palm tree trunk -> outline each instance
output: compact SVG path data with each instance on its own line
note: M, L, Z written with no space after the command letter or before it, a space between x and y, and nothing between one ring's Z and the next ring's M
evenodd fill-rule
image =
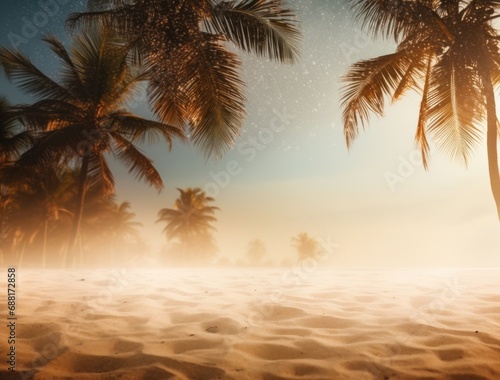
M21 268L23 264L24 257L26 249L27 242L25 239L22 244L21 249L19 255L19 260L18 267Z
M46 263L47 248L48 230L48 219L47 217L44 223L43 241L42 252L42 269L45 269Z
M114 268L114 239L116 238L112 237L112 239L110 241L110 257L111 267Z
M80 233L80 229L82 220L85 200L86 190L86 185L88 172L89 160L89 156L85 155L82 161L82 165L80 171L78 185L77 201L77 205L73 219L73 223L68 242L67 250L63 261L63 265L66 266L66 262L68 257L72 254L74 250Z
M83 252L82 235L80 234L78 234L78 239L79 257L79 263L80 267L83 267ZM76 258L75 261L76 263Z
M482 81L484 94L486 102L487 118L487 144L488 162L490 182L491 188L496 205L498 217L500 222L500 176L498 158L498 137L496 109L496 102L491 78L489 58L486 53L479 59L479 68Z
M185 243L182 243L181 258L181 265L182 267L186 266L186 255L187 247Z
M3 258L4 250L4 246L6 243L7 238L6 234L5 221L5 207L3 197L0 193L0 258L4 259ZM3 268L3 260L0 264Z

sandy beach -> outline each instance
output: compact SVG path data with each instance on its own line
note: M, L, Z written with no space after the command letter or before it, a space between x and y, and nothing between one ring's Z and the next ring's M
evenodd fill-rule
M17 294L16 373L10 373L5 359L0 363L1 379L268 379L436 379L475 380L500 378L500 270L363 270L299 271L291 269L251 270L230 269L108 270L40 271L28 269L18 271ZM3 359L8 351L7 328L3 325L0 344ZM6 321L7 315L3 307L2 318Z

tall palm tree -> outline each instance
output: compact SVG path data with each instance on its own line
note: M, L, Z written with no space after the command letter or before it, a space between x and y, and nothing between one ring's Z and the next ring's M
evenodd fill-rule
M174 209L164 208L159 211L157 222L167 223L163 231L166 235L168 239L179 239L181 246L182 261L185 263L188 252L192 255L204 252L192 252L202 250L212 253L214 249L213 239L211 232L215 229L212 224L217 220L214 214L220 208L209 205L215 200L211 197L207 197L205 193L199 188L189 188L185 189L177 189L180 193L174 204Z
M295 21L295 15L293 11L284 7L281 0L131 0L88 0L88 12L71 15L68 21L69 27L87 26L98 20L117 33L118 38L127 42L136 61L146 65L151 79L149 83L149 99L155 112L163 122L178 126L188 125L192 141L208 155L220 156L230 148L241 129L245 117L243 86L238 70L240 66L239 58L225 42L231 42L243 51L248 52L284 63L295 61L298 57L301 35Z
M5 178L5 174L8 169L21 153L30 147L32 140L30 132L21 130L19 123L17 121L9 103L5 97L0 96L0 255L3 255L7 242L6 210L8 206L12 201L12 191Z
M428 136L432 137L437 146L453 157L458 157L466 163L472 151L481 140L483 124L486 118L487 129L486 133L490 183L500 219L500 178L497 148L498 144L497 121L494 89L500 82L500 54L498 44L500 36L491 20L499 16L500 2L496 0L428 0L413 1L401 0L348 0L353 6L356 14L366 28L374 34L394 39L397 44L396 52L376 58L355 63L346 75L342 101L345 136L349 147L357 135L360 126L366 125L370 113L383 115L386 100L396 101L410 89L417 89L421 95L420 111L416 134L416 142L421 149L424 167L428 168L429 141Z
M296 248L300 260L304 260L308 258L314 258L314 256L318 254L320 247L319 243L313 238L308 234L303 232L292 238L292 246Z
M173 137L184 139L183 131L179 128L162 123L141 118L128 112L124 108L145 76L139 69L131 68L127 63L128 49L111 44L109 35L100 28L93 28L74 38L72 50L68 51L57 38L50 36L44 38L61 63L58 78L54 80L42 72L24 55L18 51L0 48L0 62L9 78L18 84L21 89L39 98L35 104L17 107L17 114L30 129L36 132L37 141L35 146L22 155L18 163L21 166L45 166L55 162L66 162L78 168L78 200L74 215L73 225L69 238L67 255L74 249L80 230L87 188L98 184L108 195L114 191L114 179L107 162L107 156L111 154L128 168L130 173L159 189L163 186L162 179L150 160L133 143L163 138L171 145Z
M20 243L34 246L41 245L41 266L45 269L47 258L49 234L55 230L60 229L69 221L72 215L70 209L71 203L75 197L75 175L66 167L52 165L47 167L42 171L27 171L11 170L8 176L12 186L12 201L8 210L8 223L12 230L21 232Z

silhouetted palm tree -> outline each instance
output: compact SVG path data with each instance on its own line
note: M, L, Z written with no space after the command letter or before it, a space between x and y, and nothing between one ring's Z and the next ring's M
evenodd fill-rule
M6 223L6 210L8 206L12 201L12 191L5 177L5 173L8 169L21 153L30 147L32 140L30 133L21 129L19 124L6 98L0 96L0 253L3 259L3 253L9 249L7 247L8 241L7 237L8 233Z
M172 209L164 208L159 211L157 223L160 222L167 223L163 231L166 235L168 239L179 239L181 246L182 261L185 263L187 253L193 256L197 254L210 254L214 253L214 245L211 233L215 229L212 224L217 220L214 214L220 208L209 205L215 200L211 197L207 197L205 193L199 188L189 188L185 189L177 189L180 193Z
M140 235L138 228L143 226L142 224L134 220L135 216L135 213L129 211L131 206L129 202L123 202L118 204L112 199L109 206L107 209L107 215L101 218L102 227L106 235L106 239L109 243L110 247L110 259L111 265L115 265L115 252L116 248L131 243L138 239Z
M21 166L45 166L57 162L64 162L78 167L78 200L74 215L73 227L70 234L67 253L73 251L79 235L87 188L99 185L104 193L114 193L114 180L106 158L111 153L115 158L129 168L129 172L159 189L163 186L161 178L151 162L133 143L163 138L171 145L172 137L184 138L182 130L166 124L144 119L129 113L123 108L133 95L138 85L146 77L137 69L132 69L127 63L127 49L111 44L109 36L98 28L92 28L75 38L70 53L59 40L51 36L44 38L61 62L58 80L52 79L36 68L26 56L14 50L0 48L0 61L8 77L16 82L20 88L41 99L32 105L17 107L18 116L22 118L24 123L37 133L36 146L24 153L17 164Z
M72 215L70 209L76 193L75 176L68 168L54 165L46 167L41 171L25 171L11 170L9 181L11 185L12 195L8 210L7 221L11 231L17 231L19 237L17 243L25 248L28 246L37 247L41 245L40 251L41 255L41 267L45 268L47 259L48 241L50 233L56 230L64 229L68 232L65 227L71 219ZM23 249L20 253L19 265L22 264Z
M21 130L16 118L16 116L6 98L1 96L0 97L0 165L14 161L22 152L28 148L32 142L29 132Z
M320 245L315 239L311 237L306 233L299 233L298 235L292 238L292 244L297 250L300 260L304 260L308 258L314 258L318 253L320 249Z
M100 1L88 0L88 12L70 15L68 23L71 27L91 25L98 20L114 31L120 40L126 40L136 61L147 65L149 76L149 98L155 112L162 121L178 126L188 125L192 140L208 155L221 155L232 146L242 127L245 113L244 106L243 84L238 71L241 62L225 42L231 42L242 50L282 62L293 62L298 58L301 35L296 25L294 11L284 8L282 0L250 0L232 1L210 0L104 0Z
M500 2L495 0L442 0L438 1L376 0L349 0L362 24L375 35L394 38L397 44L396 52L376 58L355 63L345 77L346 85L343 90L342 105L344 109L344 132L349 147L357 135L359 126L367 123L370 113L382 115L387 100L395 101L411 89L417 89L421 94L420 111L415 140L422 152L424 165L427 169L429 148L428 135L431 135L437 146L453 157L460 157L466 163L472 151L480 141L483 132L481 127L486 117L487 123L487 144L490 182L500 219L500 178L497 149L498 137L494 87L500 83L500 54L498 44L500 36L492 21L499 16Z
M267 249L265 244L262 240L258 239L254 239L249 243L246 255L250 264L259 264L261 263L263 258L268 254Z

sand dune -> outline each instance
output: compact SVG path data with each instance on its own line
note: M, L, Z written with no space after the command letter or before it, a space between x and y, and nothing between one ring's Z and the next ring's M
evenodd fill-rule
M290 379L435 379L468 380L500 379L500 270L372 271L341 270L291 274L290 270L133 270L44 271L20 270L18 284L17 373L9 373L4 359L0 365L0 378L7 379L259 379L267 380ZM2 355L8 352L7 341L2 337L0 344Z

